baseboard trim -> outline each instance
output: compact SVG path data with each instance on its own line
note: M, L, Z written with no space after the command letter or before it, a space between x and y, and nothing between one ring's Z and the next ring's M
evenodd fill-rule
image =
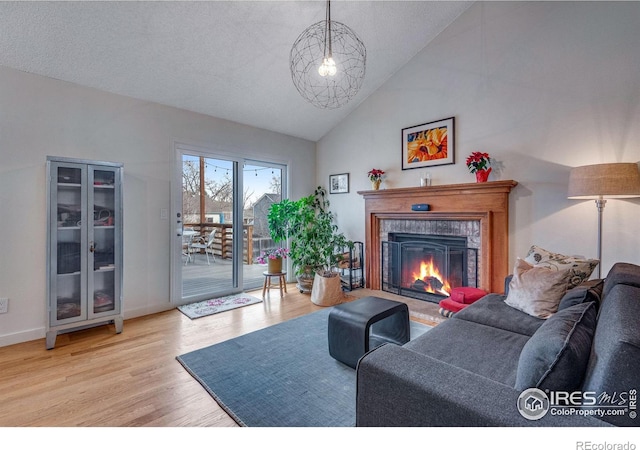
M4 347L40 339L45 339L46 334L46 330L45 326L40 328L32 329L10 334L0 335L0 347ZM162 312L176 308L172 305L160 305L151 308L149 307L140 308L124 312L123 316L125 320Z
M26 342L40 339L44 339L46 331L44 327L35 329L23 331L17 333L2 335L0 335L0 347L3 347Z

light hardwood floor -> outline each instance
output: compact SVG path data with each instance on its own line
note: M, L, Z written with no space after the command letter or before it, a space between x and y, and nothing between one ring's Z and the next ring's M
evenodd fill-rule
M321 309L310 301L309 295L299 293L292 284L284 298L280 298L277 291L271 291L264 302L191 321L176 309L125 321L123 333L116 335L112 324L58 336L55 349L47 350L43 339L0 348L0 427L174 427L193 426L236 427L235 423L202 387L175 359L178 355L207 346ZM437 306L395 296L384 292L359 289L350 293L352 298L373 295L405 301L409 304L413 319L432 324L437 320ZM253 295L260 297L262 291L253 291Z

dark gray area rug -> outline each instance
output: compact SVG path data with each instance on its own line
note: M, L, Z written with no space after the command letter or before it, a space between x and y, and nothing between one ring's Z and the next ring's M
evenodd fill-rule
M356 392L355 371L335 360L329 355L327 338L328 316L331 308L322 310L176 357L186 370L207 390L227 413L240 425L252 427L349 427L355 425L355 396ZM411 321L411 337L415 338L429 329L426 325Z

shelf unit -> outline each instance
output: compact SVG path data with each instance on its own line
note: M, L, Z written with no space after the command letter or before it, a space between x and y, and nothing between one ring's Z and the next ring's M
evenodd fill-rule
M358 288L362 288L365 286L364 273L363 242L355 241L352 249L344 249L343 259L338 265L343 289L349 291Z
M47 316L46 349L54 348L57 334L106 323L115 323L116 333L121 333L123 328L122 305L122 266L123 256L122 233L122 164L52 157L47 157L47 215L48 219L47 248Z

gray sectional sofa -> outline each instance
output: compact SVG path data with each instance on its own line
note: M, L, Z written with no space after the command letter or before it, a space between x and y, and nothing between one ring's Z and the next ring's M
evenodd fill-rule
M640 389L640 266L617 262L602 282L592 281L568 291L554 315L547 319L539 319L505 304L505 295L490 294L404 346L386 344L373 350L362 357L357 366L356 426L612 426L639 426L640 418L635 418L635 392ZM533 419L523 402L523 394L548 394L543 416ZM574 392L570 399L564 399L557 392Z

